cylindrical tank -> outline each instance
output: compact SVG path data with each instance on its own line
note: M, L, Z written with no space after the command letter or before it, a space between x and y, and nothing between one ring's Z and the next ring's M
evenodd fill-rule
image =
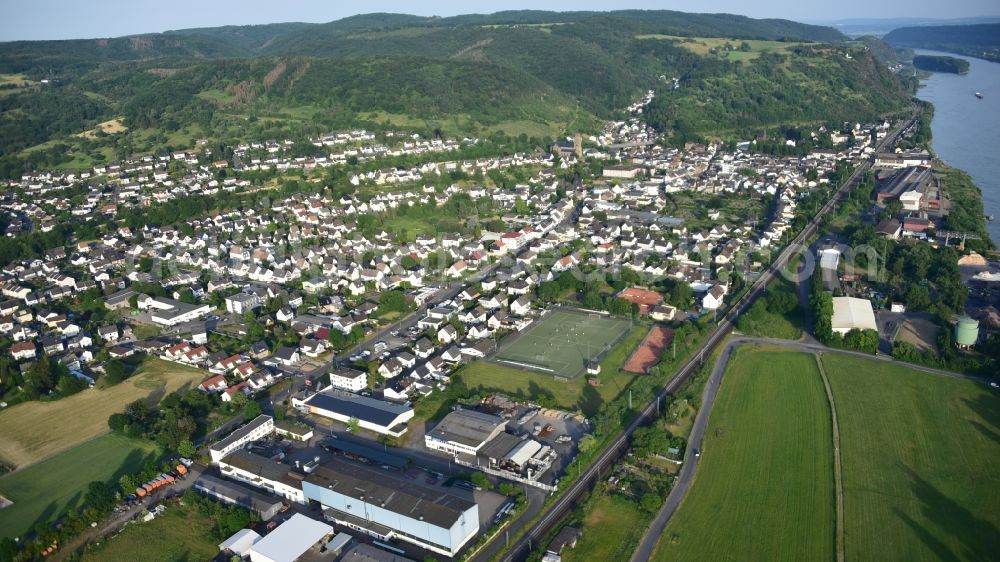
M957 345L961 348L969 348L974 346L978 340L979 332L979 322L967 316L960 318L956 325L955 332L955 340Z

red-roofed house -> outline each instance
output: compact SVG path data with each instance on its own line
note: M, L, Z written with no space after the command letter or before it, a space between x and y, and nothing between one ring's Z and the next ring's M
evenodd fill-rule
M647 314L656 306L663 302L663 296L656 292L641 288L635 287L631 287L623 290L618 296L624 300L639 306L639 310L640 314Z
M227 389L222 393L221 398L222 402L230 402L235 394L242 391L245 395L249 395L250 391L245 380L236 385Z
M200 390L208 392L224 392L228 387L228 383L223 375L217 375L202 382L198 387Z
M11 354L15 360L31 359L36 357L36 347L34 343L34 342L28 341L15 343L11 347Z

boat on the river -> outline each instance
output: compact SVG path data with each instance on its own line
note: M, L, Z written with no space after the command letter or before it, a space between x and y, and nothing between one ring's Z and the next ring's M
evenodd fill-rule
M981 92L975 92L975 96L979 99L983 99L984 96L983 95Z

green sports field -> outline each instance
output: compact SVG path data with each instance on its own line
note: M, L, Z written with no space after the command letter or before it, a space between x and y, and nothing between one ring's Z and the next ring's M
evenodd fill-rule
M564 378L574 378L582 373L587 363L609 349L630 330L632 324L629 320L590 314L557 310L536 321L523 332L510 337L510 341L501 347L493 359L507 365L522 368L530 368Z
M822 383L813 355L789 352L761 352L743 347L734 353L710 417L695 482L662 536L652 559L659 561L778 561L821 561L834 559L834 488L831 419Z
M845 502L846 560L1000 560L1000 393L978 383L935 376L884 362L824 353L822 360L835 396L841 433Z
M112 434L107 434L86 442L26 468L0 477L0 494L12 501L13 505L0 510L0 537L12 537L21 535L28 531L38 522L46 522L62 513L65 509L78 506L90 482L96 480L115 481L124 473L139 470L147 461L156 459L159 455L157 447L152 443L128 438Z

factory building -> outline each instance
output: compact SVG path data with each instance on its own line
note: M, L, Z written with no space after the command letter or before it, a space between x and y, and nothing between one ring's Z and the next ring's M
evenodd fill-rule
M439 489L432 489L381 471L376 471L338 459L334 459L319 466L301 482L306 499L323 505L326 519L382 539L396 539L406 541L436 553L452 557L479 532L478 506L475 502Z

